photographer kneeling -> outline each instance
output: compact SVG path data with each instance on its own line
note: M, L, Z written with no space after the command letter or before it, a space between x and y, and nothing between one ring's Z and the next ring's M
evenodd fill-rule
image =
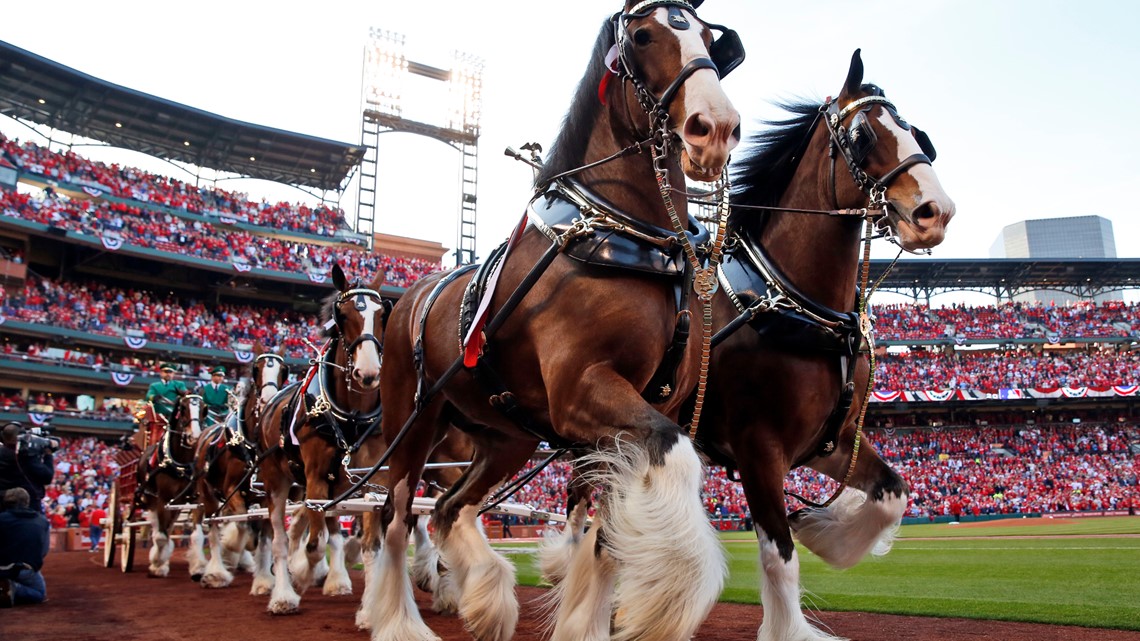
M25 433L22 425L17 422L9 422L0 431L0 493L13 488L24 488L30 497L30 507L38 512L43 513L42 501L45 491L45 486L51 482L54 474L54 463L53 450L59 446L58 440L29 433Z
M46 599L46 583L40 571L49 548L49 524L43 515L29 507L29 494L24 488L12 488L2 494L0 517L0 608L11 607L16 604L41 603Z

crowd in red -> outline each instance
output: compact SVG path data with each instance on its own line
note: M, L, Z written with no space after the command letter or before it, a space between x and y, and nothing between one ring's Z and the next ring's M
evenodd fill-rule
M270 203L265 200L253 203L246 194L226 191L215 186L195 186L171 177L153 174L140 169L88 160L71 151L55 152L29 141L8 140L0 133L0 151L22 170L62 182L108 190L110 194L119 198L158 205L193 213L228 218L276 229L333 237L337 231L351 231L341 209L324 205L312 207L299 203Z
M1087 301L1066 305L1044 305L1021 303L1009 303L998 306L979 306L955 305L933 309L921 304L875 305L875 320L876 339L889 341L928 340L960 336L967 339L1009 339L1039 337L1079 338L1128 337L1140 330L1140 305L1111 301L1100 304Z
M163 296L145 290L110 287L96 282L76 284L29 277L22 290L8 296L0 288L0 311L8 318L111 336L140 335L150 341L219 349L232 349L235 344L260 344L265 348L292 356L308 356L313 351L306 341L318 344L322 341L320 323L317 315L242 305L219 304L209 307L199 301L184 301L170 295Z
M1140 508L1140 454L1133 453L1131 445L1140 441L1140 430L1136 426L1103 424L900 430L868 429L867 438L911 487L907 517L1042 513ZM117 468L112 458L115 447L90 439L64 439L65 448L56 455L57 475L44 500L52 514L69 505L104 505ZM554 513L565 513L565 489L571 476L570 462L553 462L509 500ZM709 469L701 496L711 517L743 522L751 519L741 484L728 480L722 467ZM807 497L826 498L835 489L836 483L802 467L786 479L785 488ZM800 507L794 499L789 499L788 509Z
M99 238L121 240L129 244L190 257L287 273L326 274L337 263L348 273L368 278L382 269L386 272L385 284L397 287L406 287L419 278L440 269L440 263L420 259L387 256L369 253L362 248L334 247L296 242L240 231L226 231L209 223L187 220L171 214L154 212L130 205L102 200L75 200L59 195L36 196L0 190L0 210L5 215Z
M95 508L106 508L113 482L118 473L118 465L114 460L115 448L95 438L62 438L62 448L54 454L55 475L51 484L46 487L44 501L44 510L53 528L59 528L73 526L86 527Z
M996 393L1002 389L1011 389L1126 386L1140 383L1140 352L1105 349L1062 351L1048 351L1038 354L1029 349L1016 349L988 352L955 351L950 353L917 349L901 354L888 354L876 358L875 388L879 390L902 391L959 389Z

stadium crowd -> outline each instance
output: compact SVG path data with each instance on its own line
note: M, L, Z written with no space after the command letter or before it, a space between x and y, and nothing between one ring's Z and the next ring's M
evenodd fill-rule
M341 231L351 231L340 208L322 205L311 207L304 204L251 202L246 194L226 191L215 186L195 186L171 177L153 174L140 169L88 160L71 151L57 152L29 141L8 140L0 133L0 152L21 170L57 181L104 190L116 197L219 218L224 217L274 229L326 236L332 236Z
M1061 387L1096 387L1125 386L1140 383L1140 352L1106 349L1036 352L1029 349L1013 349L979 352L964 351L946 352L918 349L899 354L887 354L876 358L875 388L881 390L976 390L993 394L1002 389L1055 389Z
M242 231L229 231L207 223L184 219L172 214L144 210L135 206L103 200L79 200L56 194L23 194L0 190L0 210L4 215L102 239L105 245L108 240L121 241L142 247L184 256L287 273L325 274L337 263L349 274L369 277L382 269L386 272L385 283L397 287L406 287L419 278L440 269L440 264L420 259L370 254L362 248L334 247L289 241Z
M897 430L872 429L867 431L868 439L911 486L907 517L1041 513L1140 508L1140 451L1140 428L1132 424L1026 425L1011 427ZM55 455L57 475L45 494L45 509L55 525L77 522L87 505L104 506L118 468L113 458L116 447L92 438L64 438L64 448ZM728 479L723 468L709 469L701 497L711 517L743 523L751 519L741 484ZM560 461L551 464L510 500L555 513L565 512L565 488L571 476L570 462ZM799 469L788 478L784 487L807 497L826 498L837 484L808 469ZM800 506L794 499L789 499L790 510Z
M998 306L971 306L959 304L934 309L922 304L907 304L875 305L875 336L881 341L929 340L957 336L967 339L1001 339L1062 337L1073 338L1128 337L1140 331L1140 305L1108 300L1101 304L1086 301L1068 305L1045 305L1021 303L1008 303Z

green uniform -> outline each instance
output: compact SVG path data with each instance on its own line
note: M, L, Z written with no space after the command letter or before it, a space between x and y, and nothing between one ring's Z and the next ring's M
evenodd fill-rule
M152 402L157 413L169 420L173 413L174 408L180 396L188 392L186 385L181 380L173 380L166 382L159 380L150 385L145 396L145 400Z
M228 402L228 398L232 388L224 383L216 385L212 382L201 384L198 392L202 397L212 421L222 421L229 411Z

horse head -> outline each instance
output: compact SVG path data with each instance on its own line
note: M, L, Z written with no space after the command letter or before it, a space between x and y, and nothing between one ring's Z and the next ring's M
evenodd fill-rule
M681 168L691 180L712 181L719 178L732 150L740 141L740 116L721 88L720 80L744 60L744 50L735 31L699 20L693 5L682 0L626 1L623 12L613 16L614 45L606 59L607 66L623 80L623 84L643 108L654 136L681 141ZM655 145L668 144L673 140L655 140ZM604 80L598 95L604 94ZM721 35L714 40L714 31Z
M170 422L170 428L173 433L181 434L185 442L195 442L202 432L206 417L206 405L201 396L197 394L185 394L180 396L174 407Z
M931 165L937 154L927 134L904 120L877 85L863 83L863 67L860 51L855 50L845 83L837 98L826 105L825 121L833 150L848 166L855 181L840 180L838 175L833 177L837 205L843 207L850 203L866 203L869 197L871 208L883 207L887 213L878 223L879 228L893 237L903 249L910 251L934 247L942 242L946 227L955 213L955 205L943 189Z
M259 344L253 363L249 394L256 402L255 412L260 412L268 402L284 385L288 376L288 371L282 356L270 351L262 351Z
M339 337L346 361L345 365L350 380L365 390L375 390L379 385L383 330L392 307L391 303L381 298L379 290L385 280L385 271L380 271L368 287L361 287L359 281L350 282L339 265L334 265L332 272L333 282L338 291L326 301L326 319L332 324L329 330Z

